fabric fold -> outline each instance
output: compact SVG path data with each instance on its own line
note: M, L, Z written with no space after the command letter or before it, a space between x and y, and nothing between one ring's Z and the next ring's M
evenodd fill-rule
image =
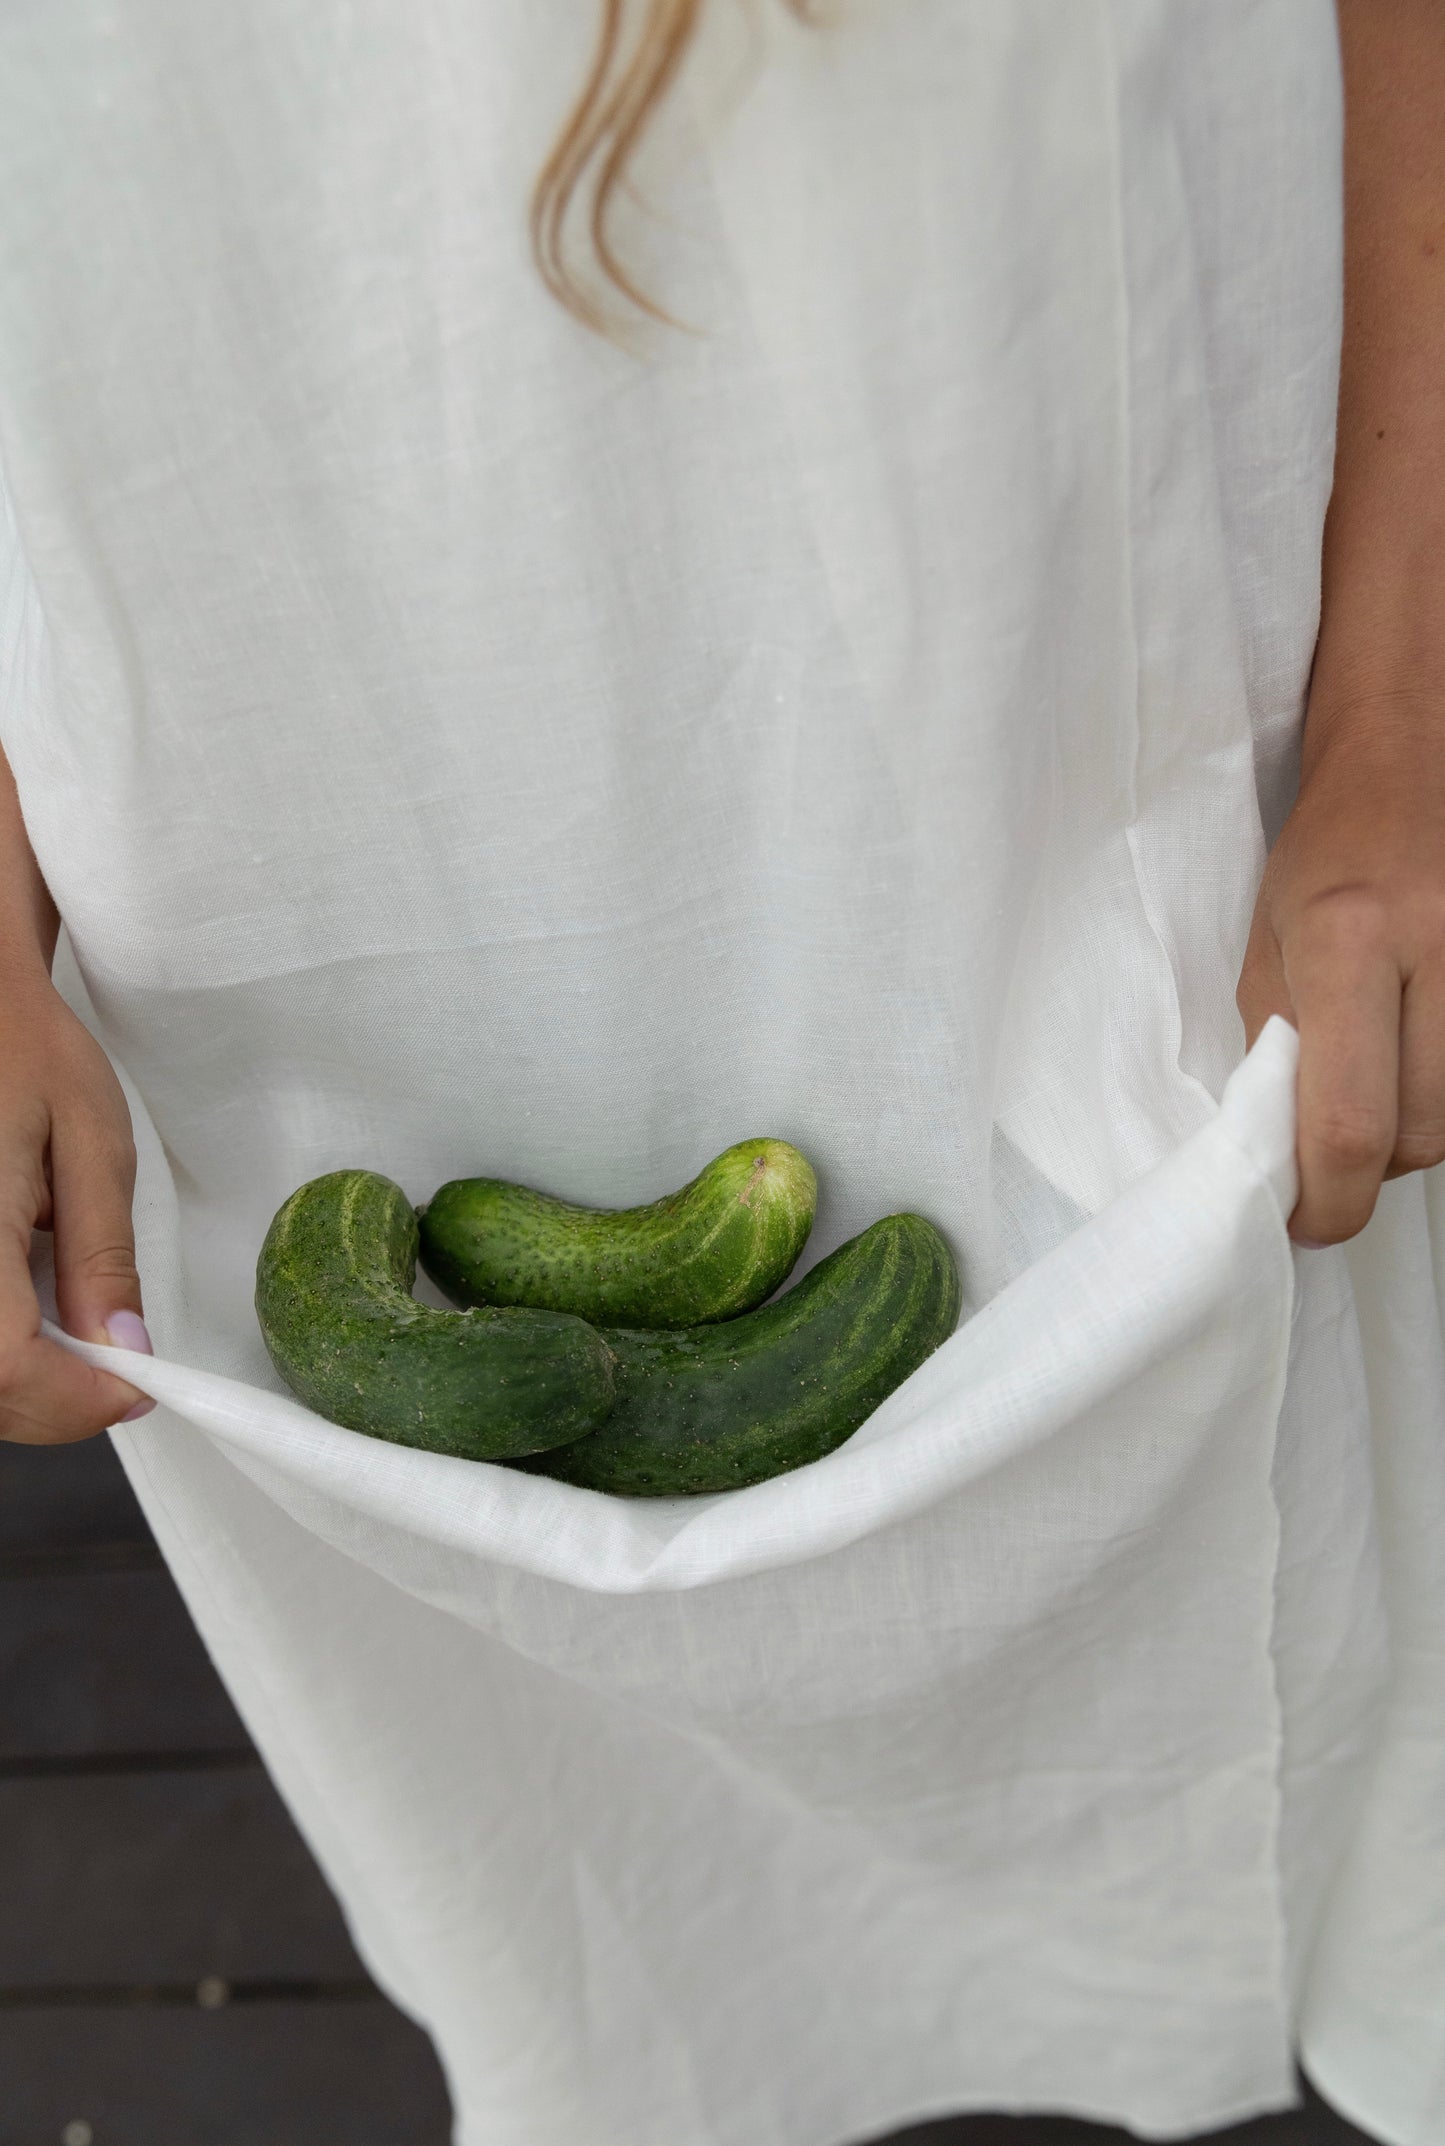
M821 1556L915 1514L990 1470L1032 1451L1069 1422L1186 1348L1235 1296L1242 1266L1267 1267L1268 1218L1284 1219L1296 1196L1292 1098L1299 1037L1274 1016L1227 1085L1217 1117L990 1301L891 1396L841 1449L811 1467L723 1497L624 1501L492 1465L396 1447L325 1421L291 1397L274 1373L265 1387L71 1338L47 1319L43 1331L99 1368L115 1371L212 1439L286 1511L342 1547L368 1528L378 1549L397 1532L604 1594L697 1587ZM153 1179L138 1194L142 1213L175 1214L158 1140L145 1144ZM1289 1315L1290 1265L1282 1236L1272 1284L1276 1326ZM144 1122L144 1106L127 1080L133 1117Z

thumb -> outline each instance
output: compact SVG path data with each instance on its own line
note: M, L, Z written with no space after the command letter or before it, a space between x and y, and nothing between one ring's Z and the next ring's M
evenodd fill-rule
M1251 1050L1259 1034L1270 1017L1278 1013L1297 1029L1298 1021L1286 981L1281 950L1275 932L1258 910L1251 929L1235 998L1246 1030L1246 1050Z
M136 1166L133 1140L106 1117L75 1110L52 1119L50 1146L51 1199L57 1308L63 1328L76 1338L153 1353L144 1323L141 1291L135 1258L132 1206ZM156 1404L147 1398L131 1415L144 1414Z

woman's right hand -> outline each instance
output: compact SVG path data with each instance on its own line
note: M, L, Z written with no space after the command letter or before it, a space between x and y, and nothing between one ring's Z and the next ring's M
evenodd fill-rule
M112 1374L96 1369L40 1333L41 1314L28 1263L34 1228L53 1232L57 1307L62 1328L77 1339L149 1350L135 1260L132 1209L136 1162L131 1122L123 1091L107 1056L47 978L30 971L23 979L5 976L0 1031L0 1439L29 1444L72 1443L155 1407L154 1401Z

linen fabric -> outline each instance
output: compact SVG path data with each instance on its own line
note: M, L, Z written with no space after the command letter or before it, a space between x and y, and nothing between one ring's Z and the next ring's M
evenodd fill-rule
M1445 1772L1441 1197L1436 1174L1394 1181L1348 1248L1293 1255L1295 1031L1275 1019L1247 1057L1233 994L1265 850L1289 806L1317 612L1340 326L1340 73L1329 0L881 0L816 27L720 3L645 148L623 250L641 283L685 325L627 352L587 334L545 293L526 251L526 195L584 75L591 25L562 0L50 1L0 18L1 738L64 930L56 978L118 1066L137 1130L137 1240L154 1360L65 1341L162 1403L112 1436L205 1639L380 1982L436 2039L464 2146L828 2146L969 2107L1071 2111L1167 2139L1292 2102L1294 2050L1338 2107L1395 2146L1445 2140ZM797 1275L883 1212L917 1208L949 1235L965 1274L961 1328L834 1456L726 1497L632 1502L366 1439L305 1411L272 1372L251 1308L255 1258L273 1210L301 1181L342 1165L380 1169L419 1202L449 1176L497 1173L591 1204L630 1205L676 1187L736 1138L789 1138L818 1168L820 1213Z

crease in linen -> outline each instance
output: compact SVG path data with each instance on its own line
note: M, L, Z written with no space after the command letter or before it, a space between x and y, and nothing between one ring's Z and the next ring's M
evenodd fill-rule
M695 337L659 335L645 365L583 335L539 287L520 210L586 57L563 0L328 1L63 5L0 23L1 738L64 926L56 981L117 1064L138 1135L137 1239L154 1360L64 1342L158 1397L152 1416L111 1433L199 1627L381 1983L433 2034L468 2146L830 2146L963 2108L1058 2109L1176 2138L1292 2102L1295 2049L1335 2103L1393 2146L1445 2141L1439 1195L1435 1177L1397 1181L1347 1251L1292 1257L1294 1030L1273 1021L1246 1058L1233 992L1265 848L1288 807L1313 636L1339 343L1339 81L1329 0L922 0L853 6L823 33L720 4L647 147L628 259ZM960 1252L968 1301L961 1330L826 1462L722 1499L632 1502L365 1440L301 1409L265 1358L251 1305L256 1249L281 1198L326 1168L374 1166L420 1200L447 1176L491 1170L605 1205L656 1197L748 1130L793 1139L819 1168L821 1211L799 1272L890 1208L929 1213ZM36 1282L57 1339L44 1238Z

